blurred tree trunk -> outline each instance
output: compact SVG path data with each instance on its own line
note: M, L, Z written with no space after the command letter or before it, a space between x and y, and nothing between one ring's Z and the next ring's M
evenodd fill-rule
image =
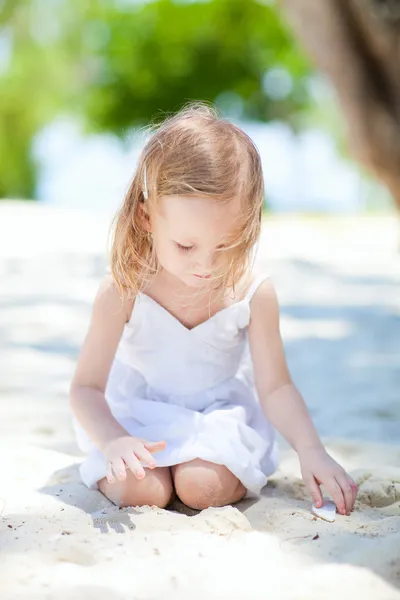
M400 210L400 0L281 0L281 6L296 35L317 65L328 77L335 88L341 109L346 121L350 148L355 157L368 168L389 188Z

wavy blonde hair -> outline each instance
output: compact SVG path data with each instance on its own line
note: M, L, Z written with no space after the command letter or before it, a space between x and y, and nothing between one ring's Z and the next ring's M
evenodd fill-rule
M254 143L241 129L220 117L216 109L202 103L190 103L174 115L163 121L160 125L152 126L153 133L140 155L137 168L121 207L114 219L111 253L111 270L119 292L134 297L159 269L152 242L143 222L143 203L148 214L155 215L161 196L178 195L188 197L204 198L218 202L226 202L239 197L241 207L239 233L223 251L227 253L226 267L215 277L222 288L234 288L247 269L253 256L253 250L259 237L264 196L264 187L260 156Z

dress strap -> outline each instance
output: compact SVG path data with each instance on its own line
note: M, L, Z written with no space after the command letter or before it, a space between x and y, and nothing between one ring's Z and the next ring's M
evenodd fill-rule
M249 288L245 297L248 301L249 302L250 302L254 294L258 288L264 281L270 277L271 276L267 273L261 273L255 277L252 282Z

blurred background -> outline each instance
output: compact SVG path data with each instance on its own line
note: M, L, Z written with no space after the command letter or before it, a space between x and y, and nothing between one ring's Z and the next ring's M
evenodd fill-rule
M146 126L194 99L216 104L223 115L241 126L255 141L262 157L266 187L266 220L258 258L273 272L282 304L282 325L290 366L323 435L349 441L387 443L398 442L400 427L399 271L397 218L399 163L399 76L397 72L399 11L396 2L374 0L318 3L307 0L175 0L0 0L0 184L1 370L0 383L1 435L18 437L54 449L74 452L66 400L69 382L87 324L94 295L105 270L107 237L111 216L122 200L146 137Z
M111 212L118 206L135 166L136 158L144 142L143 126L178 109L188 100L204 100L216 104L224 115L241 125L257 143L263 160L267 192L266 205L274 212L292 211L328 213L391 210L390 194L349 158L345 135L346 126L337 106L334 87L313 65L323 52L321 39L315 56L305 53L293 30L302 1L293 8L291 2L278 3L273 0L156 1L110 0L0 0L0 198L23 198L70 207L88 207ZM330 50L343 65L350 60L345 48ZM305 37L319 38L318 28L310 22ZM315 24L322 19L317 10Z

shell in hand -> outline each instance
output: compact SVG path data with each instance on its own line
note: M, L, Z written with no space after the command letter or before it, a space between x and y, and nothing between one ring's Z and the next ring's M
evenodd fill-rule
M336 517L336 506L334 502L325 498L324 497L322 506L318 508L313 504L311 509L313 514L322 519L329 522L334 522Z

